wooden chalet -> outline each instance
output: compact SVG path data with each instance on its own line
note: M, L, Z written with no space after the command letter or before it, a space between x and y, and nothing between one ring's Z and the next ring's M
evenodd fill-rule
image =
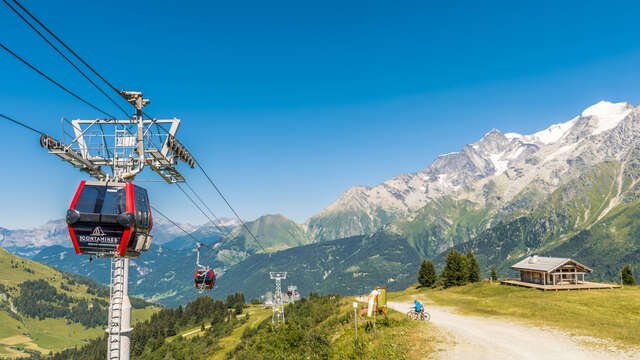
M593 273L592 269L576 261L569 258L546 257L534 255L528 257L513 265L511 269L515 270L520 272L520 280L508 280L502 281L503 284L530 287L545 290L562 290L585 289L595 289L619 287L616 285L604 284L585 281L585 274Z

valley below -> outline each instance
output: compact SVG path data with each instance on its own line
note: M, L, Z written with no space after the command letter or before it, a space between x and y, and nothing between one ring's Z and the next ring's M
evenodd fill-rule
M492 268L500 278L520 276L510 266L531 255L571 258L590 267L589 281L619 282L623 265L638 274L640 269L640 108L628 104L602 101L588 108L570 120L529 135L501 132L494 129L456 152L441 155L421 171L399 175L376 186L354 186L301 225L280 214L268 214L246 223L225 219L198 225L173 223L154 217L153 242L148 252L131 260L129 293L138 299L136 315L144 321L163 306L169 314L202 299L194 287L196 244L202 242L200 262L215 269L217 280L207 304L223 319L222 301L241 291L247 301L272 302L274 285L268 273L287 271L282 287L296 286L301 295L316 299L313 307L329 308L325 295L348 297L360 295L379 285L392 290L390 307L404 313L409 301L418 298L433 306L433 324L395 323L392 332L420 328L424 337L434 341L430 351L442 358L534 358L542 343L549 357L568 359L638 358L639 338L627 329L638 328L637 289L550 294L483 283L444 290L412 290L422 259L432 260L439 274L451 250L475 254L482 279L488 279ZM5 357L33 351L43 353L91 343L102 334L103 320L96 320L107 308L103 285L109 283L109 259L78 257L70 244L64 220L55 220L31 229L0 229L0 245L15 254L3 253L0 301L3 325L0 329L0 350ZM238 340L240 329L265 326L240 317L224 325L204 327L202 341L220 342L232 332L236 338L222 341L234 345L225 350L252 355L252 349L235 347L263 344L264 338ZM16 298L44 287L51 299L44 315L14 309ZM182 354L186 343L163 340L176 334L154 338L157 343L137 349L151 359L160 348ZM166 323L166 334L188 330L198 334L198 319L188 318L178 325ZM333 314L335 324L340 323L339 345L347 349L346 315ZM416 359L416 339L409 339L400 353ZM327 337L332 330L320 319L312 321ZM372 354L391 343L379 338ZM82 318L70 313L72 308L87 316ZM333 305L346 312L347 302ZM196 345L213 353L208 346L198 341ZM266 315L253 309L247 314Z

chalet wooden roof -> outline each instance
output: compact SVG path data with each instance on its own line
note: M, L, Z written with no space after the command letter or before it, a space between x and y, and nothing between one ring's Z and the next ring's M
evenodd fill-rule
M521 270L540 271L549 273L566 264L571 263L584 269L585 273L586 272L592 273L592 269L569 258L547 257L534 255L528 257L510 267L515 270Z

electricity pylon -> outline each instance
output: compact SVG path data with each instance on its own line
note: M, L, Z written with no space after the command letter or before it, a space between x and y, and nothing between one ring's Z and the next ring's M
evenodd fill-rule
M147 166L157 173L168 183L185 182L184 178L175 167L179 160L186 162L191 168L195 168L195 161L191 155L175 137L180 124L180 119L158 120L143 120L143 108L151 101L143 98L143 92L121 91L122 96L135 107L136 112L130 119L62 120L62 142L46 134L41 135L39 143L51 153L100 181L131 181ZM114 253L104 253L97 256L112 258L111 266L110 299L108 326L107 360L130 360L131 306L128 295L129 257L121 257ZM102 167L111 167L111 173L106 173ZM170 126L167 131L162 124Z
M275 289L273 303L272 323L278 325L285 322L284 307L282 294L281 289L281 281L287 278L287 272L270 272L270 279L275 280Z

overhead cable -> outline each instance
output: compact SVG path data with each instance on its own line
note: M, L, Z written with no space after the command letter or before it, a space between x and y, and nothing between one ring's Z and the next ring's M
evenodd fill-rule
M124 95L114 86L109 82L63 41L57 36L45 25L40 21L17 0L12 1L17 5L46 31L61 44L106 84L121 96L126 99ZM198 162L196 160L196 163L207 179L234 214L243 227L260 248L266 253L266 249L262 245L248 227L217 186ZM59 86L85 103L90 104L74 94L32 66L5 47L0 43L3 48L11 53L22 61L27 65ZM152 119L147 113L143 114L156 123L156 120ZM161 125L160 127L167 131ZM97 109L95 106L91 105L93 107ZM112 115L108 115L114 118Z
M64 42L57 36L46 26L41 22L30 12L17 0L12 1L17 5L28 15L35 21L71 53L88 68L106 84L112 89L126 100L125 96L102 76L81 57Z
M204 211L194 200L180 185L179 183L175 183L177 186L182 192L192 203L216 228L225 236L229 234L225 231L210 217ZM193 193L197 196L195 192Z
M90 78L74 63L64 54L52 43L37 29L23 15L6 0L1 0L18 16L35 32L49 45L84 77L87 80L99 91L106 97L128 117L131 115L125 110L111 97Z
M198 199L201 203L209 212L214 218L218 224L222 223L222 222L212 211L206 203L191 186L188 182L185 181L185 184ZM224 232L223 230L218 227L220 231ZM225 232L226 235L229 235L229 232Z
M24 64L60 88L74 97L96 110L106 115L112 119L116 117L94 105L81 97L65 87L44 73L11 50L4 45L5 44L0 43L0 47L16 58Z
M262 245L248 227L243 219L239 215L218 187L213 181L212 179L200 164L196 159L195 163L208 180L209 182L224 201L232 212L233 212L236 217L241 223L242 226L252 238L260 247L265 253L267 253L266 249Z
M1 117L14 123L32 131L37 133L41 135L45 134L44 133L26 124L16 120L8 116L1 114L0 113L0 117Z
M208 245L203 243L199 240L193 236L193 234L187 231L176 222L163 213L154 206L150 205L151 209L156 213L160 215L165 219L195 241L198 244L200 244L212 250L212 252L216 250L212 247ZM227 258L228 261L229 259L232 264L235 260L223 254L219 251L215 254L218 255L223 256Z

